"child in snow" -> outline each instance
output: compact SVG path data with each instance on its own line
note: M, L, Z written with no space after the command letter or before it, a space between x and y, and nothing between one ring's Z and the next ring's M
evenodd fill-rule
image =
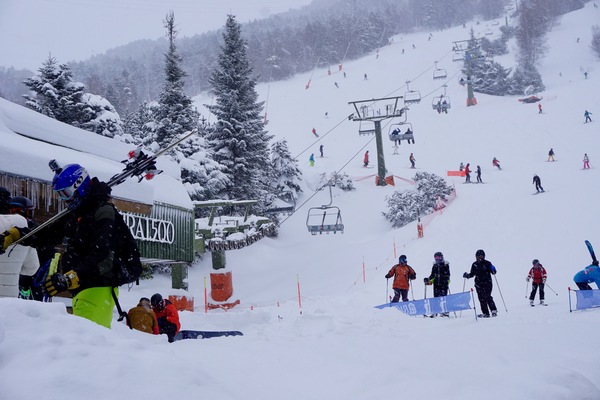
M586 110L585 109L584 115L585 119L585 123L590 122L592 122L592 120L590 116L591 114L592 116L592 113Z
M467 163L464 169L466 178L465 183L469 183L471 182L470 179L470 163Z
M587 154L587 153L584 154L583 163L583 169L588 169L590 168L589 163L589 158Z
M309 163L311 167L313 167L315 163L314 153L311 153L310 157L309 158Z
M386 280L393 277L393 287L395 294L391 302L394 303L399 302L400 297L402 297L402 301L408 301L408 291L410 287L410 280L416 279L416 273L412 267L407 264L407 259L406 255L400 255L398 264L394 265L385 276Z
M581 271L576 274L573 279L576 284L580 290L592 290L590 283L595 282L598 288L600 289L600 270L598 261L596 260L590 265L586 267Z
M531 306L534 306L534 301L536 293L539 287L540 304L544 306L544 301L545 295L544 290L545 284L547 277L547 272L537 258L532 261L533 266L530 270L526 279L527 283L533 278L532 286L532 290L529 298Z
M364 165L364 167L367 167L369 163L369 151L367 150L364 156L364 161L363 159Z
M554 158L555 153L554 152L552 147L549 151L548 156L548 160L546 161L555 161Z

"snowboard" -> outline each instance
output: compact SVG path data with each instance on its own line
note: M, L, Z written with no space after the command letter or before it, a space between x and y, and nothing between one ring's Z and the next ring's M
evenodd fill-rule
M593 248L591 244L588 240L585 240L585 243L587 247L591 257L593 261L593 262L597 262L597 259Z
M186 330L182 330L176 334L174 338L175 341L189 339L206 339L215 337L219 337L238 336L243 336L243 333L239 331L206 331Z
M541 194L546 192L548 191L543 190L545 191L535 192L537 193L532 193L532 195L536 195Z

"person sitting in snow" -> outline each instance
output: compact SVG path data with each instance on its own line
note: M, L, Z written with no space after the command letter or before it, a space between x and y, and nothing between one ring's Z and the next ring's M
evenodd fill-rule
M133 329L152 334L159 334L159 327L156 315L152 309L150 299L142 296L137 306L129 310L127 321L128 325Z
M174 305L170 301L165 299L158 293L156 293L151 298L151 303L152 309L155 313L157 318L160 334L166 334L169 342L174 342L174 336L180 331L180 325L178 312Z

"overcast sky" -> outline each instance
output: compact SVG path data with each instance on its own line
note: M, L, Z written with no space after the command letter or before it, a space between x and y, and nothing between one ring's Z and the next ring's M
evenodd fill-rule
M227 14L234 14L241 23L279 13L311 3L313 0L0 0L0 66L37 70L50 53L61 62L86 59L91 56L138 39L155 39L164 35L163 20L169 10L174 10L180 38L219 28L225 24Z

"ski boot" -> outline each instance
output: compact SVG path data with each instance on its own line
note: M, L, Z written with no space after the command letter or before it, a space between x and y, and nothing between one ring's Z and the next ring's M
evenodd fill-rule
M497 317L497 310L493 310L491 313L492 318L493 317Z

